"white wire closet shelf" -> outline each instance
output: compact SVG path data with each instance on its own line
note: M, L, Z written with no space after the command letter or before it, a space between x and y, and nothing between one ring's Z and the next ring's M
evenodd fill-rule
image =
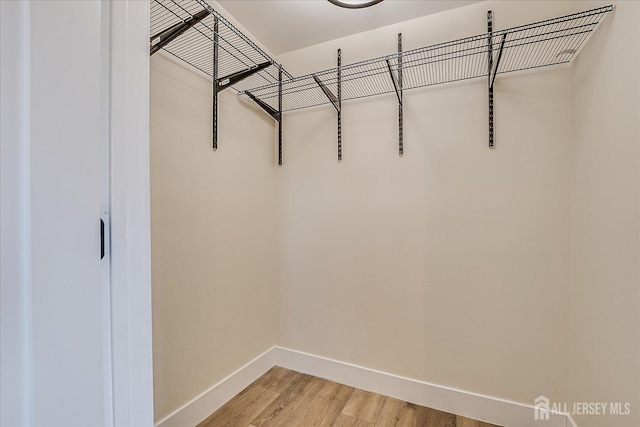
M411 50L351 64L340 67L343 101L395 92L396 88L390 70L397 74L400 69L402 74L402 89L406 90L456 81L491 76L493 81L495 75L570 62L579 52L607 13L614 9L611 5L557 18ZM335 95L338 91L338 67L283 81L282 96L283 112L332 103L315 79L319 79ZM241 95L249 94L277 109L278 99L278 83L246 89ZM493 57L494 70L488 69L488 57L490 51Z
M342 102L395 92L398 100L398 153L403 156L403 94L405 90L483 77L487 78L488 98L488 146L494 148L494 83L498 74L568 63L576 57L607 14L613 10L613 6L606 6L503 30L493 31L493 16L491 10L487 14L487 33L406 51L402 51L402 35L398 33L398 52L393 54L342 66L340 49L337 56L337 67L298 77L294 77L257 45L203 0L151 0L151 27L150 54L163 50L213 78L212 97L213 103L212 126L213 150L218 148L218 93L228 88L234 89L238 95L251 99L278 122L278 164L282 165L282 128L284 112L330 104L337 110L337 158L342 160Z
M237 93L249 88L279 82L279 64L243 33L215 10L205 0L150 0L150 32L152 36L152 46L157 35L171 27L190 21L202 13L201 18L194 24L162 47L164 51L206 74L214 77L214 40L217 40L218 50L218 77L223 79L260 66L266 66L255 73L230 85ZM284 70L286 79L293 77ZM214 31L217 22L218 31Z

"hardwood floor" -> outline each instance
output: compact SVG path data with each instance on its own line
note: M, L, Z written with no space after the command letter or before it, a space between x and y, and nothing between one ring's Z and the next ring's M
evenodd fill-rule
M431 409L374 393L368 392L276 366L254 382L201 423L198 427L314 427L318 426L339 427L461 427L497 427L490 424Z

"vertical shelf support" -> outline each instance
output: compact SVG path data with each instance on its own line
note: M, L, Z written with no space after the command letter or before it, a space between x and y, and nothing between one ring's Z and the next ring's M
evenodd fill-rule
M212 142L213 150L216 151L218 147L218 97L219 93L235 84L260 71L273 64L270 62L264 62L256 65L244 70L239 71L221 78L219 76L219 20L216 15L214 18L213 41L213 82L212 95L213 101L212 124ZM279 72L280 86L282 81L282 68L280 65ZM280 156L280 165L281 163L281 154Z
M282 65L280 65L278 73L279 83L278 90L279 94L278 101L278 112L277 116L279 136L278 143L278 165L282 167L283 161L282 137L283 121L283 116L282 112L283 104L282 92L283 86L283 72Z
M489 147L494 149L494 93L492 81L493 61L493 18L492 11L488 11L487 15L488 37L488 70L487 74L488 78L488 98L489 120Z
M399 137L398 141L399 155L403 156L403 94L402 71L402 34L398 33L398 61L397 78L393 72L390 60L386 59L387 66L391 77L398 100L398 125Z
M338 94L337 121L337 128L338 144L337 149L338 153L338 161L342 161L342 140L341 117L342 98L341 63L341 49L338 49L337 54L337 90Z
M402 42L402 35L400 32L398 35L398 82L400 98L399 106L398 110L399 132L399 155L402 156L404 151L403 146L403 77Z
M213 87L212 91L213 101L212 134L213 141L212 142L214 151L217 150L218 134L218 72L219 54L218 50L219 46L219 42L218 38L219 34L219 20L216 15L214 19L213 63Z
M499 66L501 61L507 34L503 34L498 51L497 58L494 64L493 55L493 20L492 11L488 11L487 20L488 18L488 70L487 74L488 80L489 121L489 148L495 148L494 121L494 85Z
M331 91L320 79L317 75L313 74L313 78L328 99L337 111L338 126L337 130L338 138L338 161L342 161L342 141L341 118L342 95L341 68L341 49L338 49L337 54L337 61L338 65L337 70L337 97Z
M278 65L278 109L276 109L257 97L249 91L243 91L246 95L275 120L278 122L278 165L282 167L283 161L282 137L283 131L283 115L282 111L283 107L283 98L282 94L283 82L283 70L282 65Z

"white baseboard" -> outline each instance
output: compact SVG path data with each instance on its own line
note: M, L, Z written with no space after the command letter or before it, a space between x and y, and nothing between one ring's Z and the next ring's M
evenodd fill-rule
M237 394L270 369L276 364L275 359L275 347L268 350L225 378L166 417L155 423L155 427L180 427L195 426L206 418Z
M294 350L276 347L276 364L282 367L354 387L392 397L416 404L506 427L567 427L569 421L565 414L551 413L548 421L534 421L534 406L529 405L407 378Z
M392 397L416 404L506 427L576 427L571 417L565 414L551 413L548 421L534 421L534 406L403 377L323 357L281 347L273 347L166 417L156 423L155 427L176 427L195 426L275 365L369 391Z

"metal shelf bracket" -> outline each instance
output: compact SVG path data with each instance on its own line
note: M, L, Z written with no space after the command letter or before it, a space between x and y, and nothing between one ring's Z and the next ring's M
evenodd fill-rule
M398 61L397 78L393 71L389 57L385 60L389 71L398 100L398 125L399 137L398 141L399 155L403 156L403 92L402 69L403 65L402 60L402 34L398 33Z
M338 161L342 161L342 129L341 125L342 95L342 76L341 53L341 49L338 49L337 54L337 90L338 94L337 121L337 135L338 139L337 146L337 151Z
M487 41L488 45L487 68L487 85L489 93L489 148L495 148L494 118L493 103L493 86L496 81L496 77L502 56L502 52L504 49L504 43L507 39L507 33L503 33L498 50L498 56L495 62L493 60L493 11L487 11Z
M252 100L268 114L275 120L279 120L280 112L272 107L253 95L250 91L246 91L247 96Z
M283 135L283 116L282 112L283 102L283 98L282 94L283 90L283 70L282 65L280 65L278 74L279 80L279 86L278 105L278 118L277 116L278 124L279 135L278 146L278 165L282 166L283 162L282 157L283 159L282 133Z
M341 118L342 96L342 86L341 53L341 49L338 49L337 54L337 96L323 83L317 75L313 74L312 77L337 111L337 115L338 125L337 129L338 139L338 161L342 161L342 141Z
M488 11L487 16L488 35L487 39L488 43L488 96L489 122L489 147L494 148L494 92L491 77L493 69L493 16L492 11Z
M492 71L490 81L490 87L492 87L493 88L500 63L502 56L507 34L505 33L502 37L498 53L498 56Z
M243 92L276 121L278 122L278 129L279 133L278 142L278 165L282 167L283 161L283 150L282 143L283 125L282 102L282 87L283 75L282 66L279 66L278 76L279 78L279 85L278 108L277 110L257 97L249 91Z
M215 16L214 22L213 67L213 151L217 150L218 146L218 94L224 90L272 65L272 62L264 62L244 70L238 71L221 78L218 77L219 46L218 35L219 20ZM277 111L251 94L247 92L250 97L269 114L280 123L280 139L279 143L280 149L279 162L280 166L282 161L281 148L281 136L282 132L281 127L281 94L282 68L280 65L279 70L280 94L280 111Z
M201 11L182 22L176 24L164 30L150 38L150 56L158 51L192 27L210 14L209 10L205 9Z
M213 88L212 93L213 101L212 134L212 146L214 151L217 150L218 134L218 94L219 90L217 82L218 82L219 66L219 20L216 15L214 18L213 39L213 85L212 83Z
M496 75L497 75L505 44L507 33L503 33L498 51L498 55L494 64L493 29L493 15L491 9L487 13L488 39L488 66L487 71L488 93L489 123L489 148L495 148L494 119L494 86Z
M232 86L239 82L264 69L272 65L270 62L265 62L252 67L247 69L235 72L227 76L217 79L218 88L218 92L220 92L227 88Z
M487 15L488 35L488 67L487 71L488 87L489 126L489 148L495 148L494 119L494 87L496 75L497 75L505 44L507 33L503 33L498 51L497 59L494 64L493 29L493 16L492 11L488 11Z
M320 88L330 101L331 103L338 112L340 111L340 108L338 104L338 99L324 83L315 75L313 75L313 77L315 81Z

